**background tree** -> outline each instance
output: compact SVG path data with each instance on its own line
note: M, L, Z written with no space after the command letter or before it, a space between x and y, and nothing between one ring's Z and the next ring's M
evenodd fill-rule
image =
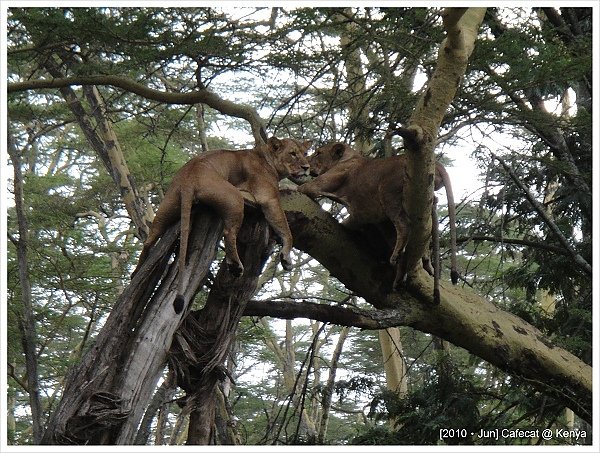
M275 443L340 442L438 443L440 427L486 427L573 426L590 431L585 422L564 412L565 404L590 421L589 389L544 373L536 383L515 373L513 349L492 351L510 336L518 343L540 334L546 357L561 356L561 347L591 365L591 52L592 8L500 8L487 11L469 67L432 143L448 157L473 152L484 173L481 192L461 204L463 284L539 329L535 332L516 318L503 324L503 313L448 288L439 311L432 311L412 293L403 294L401 302L376 289L387 273L342 230L328 235L317 227L328 218L290 195L287 200L297 245L325 264L341 283L305 255L297 255L302 271L282 275L268 262L262 275L261 290L247 306L246 315L295 318L287 324L250 318L244 321L227 367L236 384L227 391L227 379L219 384L221 420L228 419L235 432L216 428L209 442ZM406 144L388 133L399 125L408 125L418 99L426 99L422 82L438 68L437 51L445 35L439 10L414 8L276 8L272 9L10 8L8 22L9 131L15 150L9 162L23 173L23 208L8 206L8 326L28 326L8 333L10 444L36 443L41 429L29 430L38 381L43 426L60 398L68 368L77 365L98 334L116 298L126 287L145 226L176 168L193 155L208 148L245 145L260 137L260 112L270 133L367 143L375 154L388 155ZM378 328L400 326L408 372L408 396L400 401L386 393L377 336L351 328L342 343L338 325ZM146 420L158 412L155 442L181 443L188 414L169 402L148 405ZM455 323L469 318L468 311L453 311L459 305L491 314L476 349ZM31 310L38 338L27 319L26 286L18 277L17 248L26 246L31 294ZM438 344L423 330L468 348ZM540 298L554 298L555 311L545 311ZM18 210L28 225L26 237L18 228ZM330 243L348 260L336 265ZM590 442L591 433L584 439L553 439L555 443ZM487 443L470 436L445 442ZM524 354L521 364L526 371L535 364ZM323 204L334 215L344 215L336 205ZM20 177L11 179L16 203ZM271 369L281 373L281 385L271 378ZM37 376L31 376L29 364L38 361ZM297 317L319 320L308 325ZM578 364L582 377L590 370ZM535 205L522 190L527 186ZM429 426L416 433L411 426ZM391 416L396 425L382 423ZM397 308L381 310L389 302Z

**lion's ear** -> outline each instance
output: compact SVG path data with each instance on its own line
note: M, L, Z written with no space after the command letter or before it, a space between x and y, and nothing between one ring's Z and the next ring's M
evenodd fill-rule
M307 140L303 142L301 146L304 151L305 156L306 155L308 150L309 150L313 143L313 141L311 140Z
M282 146L281 141L281 140L273 136L274 137L269 138L267 142L268 145L271 149L275 151L279 149Z
M333 153L335 157L340 158L343 156L345 149L345 145L342 143L336 143L333 148Z

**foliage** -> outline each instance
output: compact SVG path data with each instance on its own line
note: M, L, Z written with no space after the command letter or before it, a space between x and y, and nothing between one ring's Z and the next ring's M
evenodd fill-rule
M403 142L387 133L406 122L435 63L444 32L437 8L255 8L37 7L9 9L7 28L8 82L50 78L53 63L63 75L120 75L161 91L182 92L207 88L226 99L254 106L268 123L269 134L313 138L316 144L337 140L368 139L377 155L401 151ZM592 277L577 267L550 225L534 210L515 181L521 181L542 205L575 253L592 262L592 101L592 8L489 8L466 75L442 125L439 152L462 166L459 156L471 153L481 172L481 185L459 203L460 266L466 285L540 329L542 333L590 364L592 352ZM58 89L12 93L8 98L8 130L21 154L27 220L29 224L27 268L34 312L40 395L45 423L60 397L66 375L90 345L134 267L140 244L122 195ZM439 428L467 428L469 433L492 427L565 426L589 428L580 421L570 422L563 407L514 376L508 376L464 350L448 345L441 351L432 338L409 327L401 327L402 353L407 366L408 394L401 398L386 390L378 333L351 329L338 361L325 444L440 444ZM228 365L235 384L225 399L240 444L315 444L324 408L327 380L341 328L316 322L247 319L239 326L237 346ZM108 86L97 87L142 205L156 208L176 169L192 156L207 148L242 147L252 143L247 125L208 108L161 104ZM16 250L18 240L17 213L10 193L8 205L7 334L9 443L32 444L29 394L23 340L24 316ZM326 304L366 306L311 258L298 253L294 260L303 264L294 272L282 274L273 262L267 265L258 299L308 300ZM359 53L365 90L355 93L347 64L354 51ZM169 428L186 415L169 400L160 407L170 412ZM92 107L80 87L72 87L90 119ZM345 214L338 204L324 201L323 206L340 219ZM484 444L488 441L470 435L456 442ZM497 157L502 158L513 172L508 173ZM442 246L449 244L443 230Z

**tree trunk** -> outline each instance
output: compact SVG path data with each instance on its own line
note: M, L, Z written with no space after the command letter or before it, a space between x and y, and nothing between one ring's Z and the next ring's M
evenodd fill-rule
M226 395L223 391L225 385L221 386L219 385L216 392L217 404L215 414L216 440L219 445L239 445L240 441L236 426L233 412Z
M39 393L37 342L36 326L31 297L31 285L29 280L27 251L28 245L28 223L26 215L27 210L25 204L23 185L22 162L20 152L17 148L10 131L8 131L8 152L11 158L14 174L14 195L19 235L19 239L15 243L17 255L19 274L19 281L21 288L22 308L19 321L19 329L21 333L23 350L25 357L27 380L27 389L31 411L33 438L35 444L39 444L43 433L42 414Z
M322 405L322 414L318 433L317 442L319 444L324 444L326 437L329 419L329 415L333 398L333 393L338 365L339 359L341 355L345 341L349 332L349 327L343 327L340 332L339 339L333 352L327 382L323 390Z
M436 68L415 108L407 127L398 132L403 136L408 159L407 172L410 183L406 189L405 205L410 225L406 247L402 259L406 264L405 268L410 272L418 269L429 244L431 229L431 208L433 200L433 188L435 169L435 160L434 149L437 144L440 125L466 71L468 60L473 50L480 25L485 14L486 8L445 8L442 16L447 35L440 47Z
M259 277L267 257L269 248L269 228L260 211L255 210L250 214L247 209L244 221L239 237L238 248L244 267L243 277L236 278L222 265L213 284L205 305L201 310L191 313L185 320L177 333L170 352L169 363L175 373L178 385L186 391L186 396L183 401L185 411L189 411L190 417L187 445L209 445L213 436L213 427L217 402L218 381L229 378L224 363L233 344L238 324L244 311L247 301L254 295Z
M167 354L173 335L179 324L181 318L176 315L172 306L177 290L177 265L166 266L177 242L179 225L175 224L165 234L153 249L148 259L119 298L93 346L69 375L60 403L51 418L41 443L47 444L133 444L137 427L166 362ZM196 270L187 276L185 296L190 300L204 281L216 252L216 246L221 236L221 222L212 211L200 209L193 226L189 255L189 266Z
M383 330L379 330L379 338L382 351L386 380L387 389L395 393L400 398L406 397L408 386L406 376L407 373L406 366L402 353L402 345L400 337L400 330L396 327Z
M106 106L96 86L84 86L83 90L90 106L97 126L93 132L98 134L104 147L94 150L99 154L105 154L104 160L110 162L109 172L119 190L122 200L131 216L133 222L137 229L139 238L143 241L147 238L152 217L148 217L148 210L145 211L135 186L117 136L106 114Z
M152 422L157 417L157 426L161 425L158 419L157 414L164 412L163 409L166 403L172 399L176 390L172 373L169 373L162 384L156 391L149 405L148 405L143 418L137 431L134 443L137 445L146 445L151 434ZM159 429L157 429L157 434L155 442L155 445L162 445L158 438L158 433Z

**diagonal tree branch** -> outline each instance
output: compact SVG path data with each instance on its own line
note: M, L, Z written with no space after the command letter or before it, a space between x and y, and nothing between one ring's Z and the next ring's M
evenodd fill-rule
M126 208L135 226L138 237L143 240L147 237L149 219L140 200L137 189L131 176L116 135L105 113L105 108L98 91L92 86L87 86L85 92L88 102L92 108L91 115L87 112L81 100L71 86L67 85L59 89L68 106L88 141L100 158L110 176L119 190ZM54 77L62 77L61 67L52 59L48 57L43 64L47 71ZM91 117L95 118L95 123L92 122Z
M388 293L393 275L390 266L380 261L369 248L337 222L316 203L299 193L287 191L281 197L294 238L295 246L319 261L349 289L378 309L372 312L338 307L315 307L316 304L305 303L300 305L318 320L375 329L395 325L404 325L435 335L465 349L505 371L528 380L541 391L558 399L587 421L591 420L592 408L592 368L569 352L556 346L536 328L522 319L499 308L467 288L460 288L441 284L441 302L437 307L432 304L432 278L422 270L418 270L406 289L396 293ZM274 304L274 312L291 316L296 308L284 307ZM258 314L258 304L249 305Z

